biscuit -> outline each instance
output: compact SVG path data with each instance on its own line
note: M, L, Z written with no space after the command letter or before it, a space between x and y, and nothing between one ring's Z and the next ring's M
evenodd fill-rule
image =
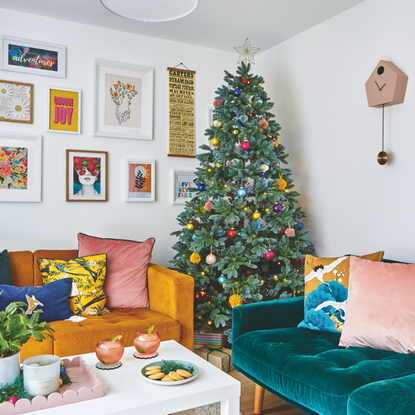
M147 368L146 366L146 371L155 370L161 370L161 366L148 366Z
M168 375L164 376L161 380L161 381L168 382L174 381L174 379Z
M165 377L165 374L161 372L154 374L148 376L149 379L157 380L162 378Z
M181 376L176 372L172 371L170 373L169 371L169 376L173 378L175 380L182 380L185 378Z
M176 372L181 376L186 377L184 378L188 378L192 376L192 374L187 371L182 369L178 369Z
M161 373L161 370L157 369L155 370L146 371L145 374L146 376L158 373Z

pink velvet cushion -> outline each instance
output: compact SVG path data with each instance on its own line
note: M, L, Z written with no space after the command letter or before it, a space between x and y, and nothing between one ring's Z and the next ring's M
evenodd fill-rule
M415 264L403 264L376 262L365 260L355 257L350 257L349 290L347 304L347 317L340 340L340 345L344 346L367 347L401 353L415 353L415 303L414 299L415 287Z
M155 239L150 238L143 242L139 242L126 240L109 239L94 237L79 233L78 238L79 256L85 256L92 255L99 252L107 254L107 274L104 286L104 291L107 297L107 301L106 305L110 308L149 308L149 302L147 284L147 271Z

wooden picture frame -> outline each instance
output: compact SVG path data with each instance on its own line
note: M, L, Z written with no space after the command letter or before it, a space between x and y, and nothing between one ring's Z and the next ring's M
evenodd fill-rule
M31 124L33 123L33 84L18 82L4 80L0 80L0 121Z
M196 178L197 177L193 171L175 170L173 171L174 181L174 185L173 190L174 188L173 204L184 204L192 199L196 192L189 189L198 187L193 183Z
M127 160L127 177L126 196L126 200L130 202L155 202L155 161L131 160Z
M2 55L1 69L6 70L46 76L66 78L66 47L58 45L44 44L31 41L6 37L1 37Z
M82 106L81 97L82 94L80 90L63 88L48 87L48 113L46 130L49 132L53 132L75 134L81 134L81 110Z
M42 176L41 178L42 166L42 136L35 135L0 133L0 202L41 202Z
M108 152L102 151L78 150L66 150L66 202L108 202Z
M95 109L96 115L95 136L148 140L153 140L153 98L154 68L148 67L97 59L95 63L96 89L96 102Z

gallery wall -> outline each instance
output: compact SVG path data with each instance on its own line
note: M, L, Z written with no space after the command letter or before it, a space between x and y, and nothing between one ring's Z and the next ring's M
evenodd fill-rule
M168 68L182 63L196 72L195 93L196 121L196 148L208 142L203 132L208 126L208 108L213 106L214 92L222 82L225 70L236 71L238 54L231 53L174 42L109 30L5 10L1 10L1 36L35 41L40 43L62 45L67 47L67 78L57 78L0 70L0 80L34 83L34 124L0 122L0 132L39 135L43 136L42 199L41 203L0 203L0 250L72 249L77 247L77 233L82 232L94 236L126 239L142 241L150 237L156 238L152 261L166 267L175 252L170 248L177 240L169 234L178 229L176 217L183 209L183 205L173 205L173 170L187 170L194 171L198 163L196 159L168 157ZM95 58L146 66L154 68L154 92L153 125L154 139L150 141L100 137L94 137L95 109ZM104 151L109 153L108 202L66 202L66 149ZM49 86L82 90L82 130L80 135L46 132L47 112L47 89ZM156 201L147 203L125 202L126 184L126 159L156 160Z
M385 250L385 257L410 262L415 261L413 208L415 204L414 180L415 174L414 156L415 152L414 128L415 100L415 27L413 23L415 4L412 0L367 0L359 5L259 55L257 59L256 71L265 78L264 86L275 104L273 112L282 127L280 139L290 154L288 167L292 169L297 190L302 194L301 204L308 215L305 225L310 231L309 237L315 243L317 255L336 256L348 253L365 254L379 250ZM381 149L381 109L368 107L365 89L365 83L380 60L391 61L409 77L405 100L403 104L385 108L385 149L391 158L385 166L377 164L377 155Z

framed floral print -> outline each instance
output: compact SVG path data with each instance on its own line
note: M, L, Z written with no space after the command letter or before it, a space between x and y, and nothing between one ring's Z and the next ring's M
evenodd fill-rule
M134 202L155 202L155 161L127 160L127 191L126 200Z
M149 67L114 62L103 60L96 60L96 121L95 136L149 140L153 140L153 85L154 69Z
M9 81L4 80L0 80L0 121L3 121L19 123L24 123L33 124L33 84Z
M192 199L196 192L191 189L195 189L198 187L193 183L197 176L193 172L189 171L178 171L174 170L174 193L173 204L183 204Z
M33 135L20 135L5 133L0 133L0 202L41 202L42 141L42 137Z
M66 189L66 202L104 202L108 201L107 169L108 161L108 152L100 151L76 150L66 150L66 163L67 167L66 178L67 182Z

